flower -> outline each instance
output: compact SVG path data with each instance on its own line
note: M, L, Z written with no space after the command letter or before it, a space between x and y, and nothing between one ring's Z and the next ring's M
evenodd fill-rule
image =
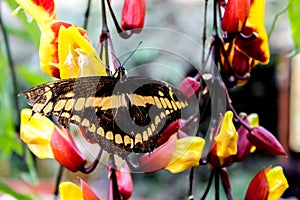
M135 29L134 32L137 33L141 32L142 29L144 25L144 22L146 10L146 1L144 0L125 0L124 3L122 14L122 22L121 22L123 30L128 30Z
M270 54L268 43L268 38L264 23L264 9L265 1L255 0L251 1L247 0L238 1L234 0L228 0L222 22L222 27L224 31L231 33L227 39L229 42L224 43L224 48L225 52L221 50L221 64L225 81L229 82L234 86L240 86L246 84L249 78L251 70L259 63L266 64L269 62ZM249 7L250 1L251 3L250 10Z
M188 137L182 138L177 140L176 143L176 148L174 153L170 162L165 168L166 169L173 173L178 173L183 171L194 166L198 166L199 164L200 159L202 155L202 151L205 143L205 141L203 138L190 136Z
M78 76L77 72L87 64L91 72L96 72L92 75L105 75L105 68L99 58L100 57L95 56L95 51L89 43L89 40L84 29L73 25L70 23L61 21L56 19L56 15L55 4L53 0L38 1L32 0L16 0L18 4L36 20L39 25L41 31L40 46L39 48L40 64L41 69L48 75L58 78L66 78ZM72 75L69 74L70 66L65 69L65 65L71 62L72 64ZM60 32L61 28L67 29L71 27L69 31ZM81 71L81 74L90 75L89 71L86 73ZM62 76L60 70L64 71L63 72ZM63 41L67 38L67 42Z
M86 38L82 36L78 29L74 25L67 28L62 26L59 31L58 42L58 52L59 62L60 78L68 78L88 76L97 75L102 76L106 75L105 67L100 58L95 50Z
M74 200L72 199L81 200L100 200L99 196L98 198L97 196L88 185L88 184L81 179L80 180L81 184L81 188L78 187L78 186L71 182L64 182L60 183L59 188L59 189L61 200Z
M264 24L264 16L265 0L253 0L250 8L249 15L247 19L246 23L240 34L236 39L236 44L239 49L248 56L253 59L258 63L266 64L269 62L270 54L268 42L268 38L266 30Z
M246 195L245 200L255 200L253 199L270 200L279 199L283 193L288 187L288 183L285 177L283 172L282 167L278 166L273 168L262 169L252 180L249 185Z
M219 166L223 166L231 164L233 162L232 158L234 158L232 156L237 154L237 147L238 135L236 130L232 121L233 117L233 115L232 111L227 111L224 116L224 117L221 122L221 126L219 130L217 135L215 136L213 146L211 151L208 155L208 160L212 166L216 167Z
M79 151L71 135L67 129L60 129L50 120L48 118L37 113L33 114L31 109L23 109L21 113L21 139L27 144L29 148L37 157L41 159L48 158L55 158L58 162L71 171L75 172L83 169L87 161L83 155Z

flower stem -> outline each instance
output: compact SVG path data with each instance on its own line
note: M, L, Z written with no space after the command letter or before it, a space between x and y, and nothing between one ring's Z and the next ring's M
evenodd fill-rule
M56 200L58 196L59 192L59 185L61 181L62 176L64 167L61 165L60 164L58 171L58 175L57 173L56 179L54 193L54 200Z
M89 164L91 165L87 167L83 166L82 169L80 169L81 172L87 174L88 174L94 171L94 170L97 166L101 157L103 152L103 148L101 148L96 158L93 162L94 163Z
M215 172L215 200L219 200L220 198L220 192L219 189L220 191L219 182L219 169L216 169Z
M83 28L86 29L87 29L88 24L88 20L90 12L90 10L91 0L88 0L87 5L87 7L85 13Z
M201 198L200 200L204 200L206 197L209 191L212 184L213 179L215 174L215 169L212 169L210 175L207 186L204 193Z
M188 198L189 200L193 200L194 199L193 196L193 186L194 172L194 167L192 167L189 174L189 187Z
M205 47L204 49L205 45L207 36L206 34L207 24L207 10L208 0L205 0L204 11L204 23L203 28L202 43L202 59L201 63L203 64L204 63L205 51Z

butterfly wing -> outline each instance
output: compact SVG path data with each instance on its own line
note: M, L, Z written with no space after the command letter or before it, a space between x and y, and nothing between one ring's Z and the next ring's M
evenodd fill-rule
M142 77L128 77L119 79L112 77L96 77L84 77L73 79L60 80L44 84L24 91L19 95L25 95L29 100L29 105L33 106L33 111L44 115L48 115L52 114L58 117L58 122L65 127L72 123L76 124L83 128L83 135L90 143L99 143L101 147L108 151L121 151L148 152L157 147L156 142L159 137L162 130L172 122L177 119L181 118L181 110L188 105L183 95L175 88L167 83Z

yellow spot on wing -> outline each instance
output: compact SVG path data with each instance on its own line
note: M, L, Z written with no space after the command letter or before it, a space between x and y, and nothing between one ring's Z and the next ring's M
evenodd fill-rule
M115 139L114 138L114 136L112 132L112 131L108 131L106 134L106 139L111 140Z
M80 111L83 109L85 102L85 98L82 97L80 98L76 101L75 106L74 105L75 110Z
M64 99L60 100L59 100L54 107L54 111L61 111L65 105L66 104L66 100Z
M104 129L101 127L100 126L97 130L97 134L99 134L99 135L104 137Z

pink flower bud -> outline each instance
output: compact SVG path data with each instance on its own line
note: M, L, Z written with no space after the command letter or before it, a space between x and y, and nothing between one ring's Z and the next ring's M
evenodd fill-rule
M126 164L126 169L121 171L119 170L116 171L116 175L117 179L118 187L120 194L123 198L125 200L130 198L132 194L133 186L131 174L130 174L128 166Z
M188 78L185 78L182 82L179 87L179 90L189 98L196 94L199 91L200 87L200 82L195 79L191 77L186 77Z
M277 139L274 136L274 135L264 128L260 126L256 126L258 127L254 127L248 134L247 137L251 143L255 146L261 151L267 154L276 155L286 155L286 153L284 149Z
M157 171L165 168L170 162L172 160L173 154L176 148L176 134L173 134L169 139L169 140L160 146L152 152L150 154L146 154L140 158L140 167L144 172L149 173Z
M52 135L51 142L50 142L54 157L58 162L68 169L73 172L75 172L81 169L86 163L87 162L83 155L81 154L75 145L75 144L70 134L67 129L63 129L63 132L61 132L56 128L55 127Z

